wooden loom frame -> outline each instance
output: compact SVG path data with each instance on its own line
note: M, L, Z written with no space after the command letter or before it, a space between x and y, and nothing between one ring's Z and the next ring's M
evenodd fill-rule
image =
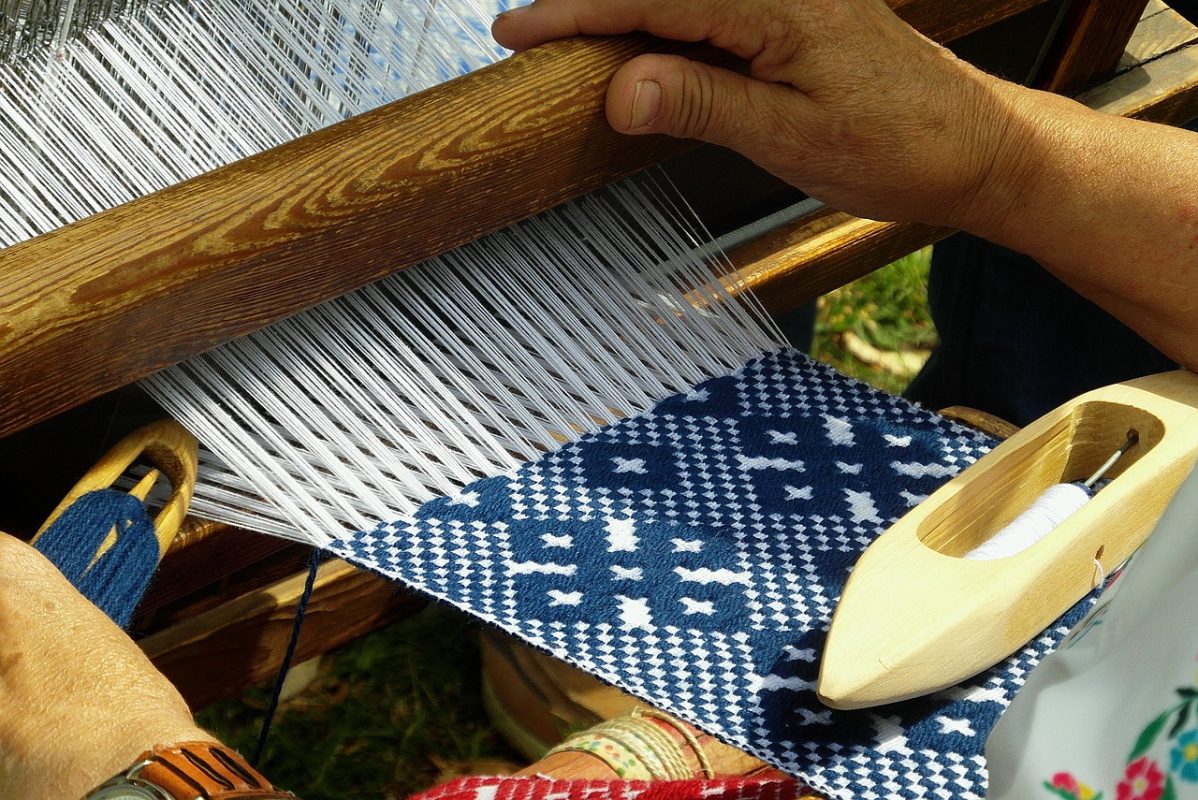
M669 140L619 137L608 130L599 110L607 76L627 57L656 46L648 38L561 42L0 253L0 385L22 387L0 398L0 436L78 402L381 276L372 255L400 251L409 264L609 182L686 146ZM142 645L196 707L269 674L278 667L302 577L289 573L147 638ZM741 273L774 311L788 310L948 233L927 226L871 222L829 210L758 240L732 254ZM422 602L339 561L322 566L298 656L311 657L410 612ZM1076 0L1046 71L1051 86L1067 87L1081 76L1104 74L1121 52L1145 0ZM1174 53L1160 93L1124 93L1115 80L1091 99L1113 112L1175 122L1198 112L1198 54ZM906 20L936 39L950 40L1040 4L1044 0L890 0ZM226 541L196 526L164 566L179 575L204 562ZM468 135L438 136L448 106L465 109ZM392 220L405 217L418 222L397 245ZM163 326L167 320L187 320L187 325ZM429 152L426 140L445 144Z

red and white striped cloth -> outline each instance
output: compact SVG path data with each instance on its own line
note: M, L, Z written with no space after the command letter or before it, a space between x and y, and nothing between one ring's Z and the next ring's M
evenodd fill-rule
M463 777L435 787L414 796L408 800L798 800L804 787L800 782L788 777L742 777L672 781L569 780L538 777Z

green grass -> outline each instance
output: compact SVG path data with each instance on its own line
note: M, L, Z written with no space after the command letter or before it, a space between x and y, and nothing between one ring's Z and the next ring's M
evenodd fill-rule
M891 393L900 393L914 374L910 371L864 363L845 347L845 334L851 334L885 352L928 351L936 344L936 335L927 306L927 280L931 256L930 247L905 257L865 277L827 295L820 300L813 354L817 359L831 364L845 374L861 379Z
M523 766L492 730L482 710L476 628L462 615L445 607L433 607L350 645L326 659L319 679L298 697L282 705L261 770L281 786L294 790L307 800L357 800L404 797L453 774L472 771L494 774ZM903 390L911 373L861 362L844 345L848 333L883 351L925 350L936 342L926 303L926 286L930 248L905 258L821 299L813 354L844 372L893 393ZM199 714L199 723L245 754L253 750L270 687L260 687L239 698L219 703Z

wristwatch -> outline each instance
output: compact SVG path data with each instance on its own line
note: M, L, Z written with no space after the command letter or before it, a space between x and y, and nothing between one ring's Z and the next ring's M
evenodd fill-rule
M157 746L141 755L135 763L85 796L84 800L265 800L277 798L296 798L293 794L275 788L232 749L210 742L185 742L168 746Z

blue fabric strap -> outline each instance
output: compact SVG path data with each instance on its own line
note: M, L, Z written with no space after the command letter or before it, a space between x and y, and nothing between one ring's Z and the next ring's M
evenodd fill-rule
M120 626L126 629L157 567L159 550L154 524L142 502L127 494L109 488L86 493L68 507L34 544L77 588ZM95 555L114 526L118 534L114 545L96 560Z

